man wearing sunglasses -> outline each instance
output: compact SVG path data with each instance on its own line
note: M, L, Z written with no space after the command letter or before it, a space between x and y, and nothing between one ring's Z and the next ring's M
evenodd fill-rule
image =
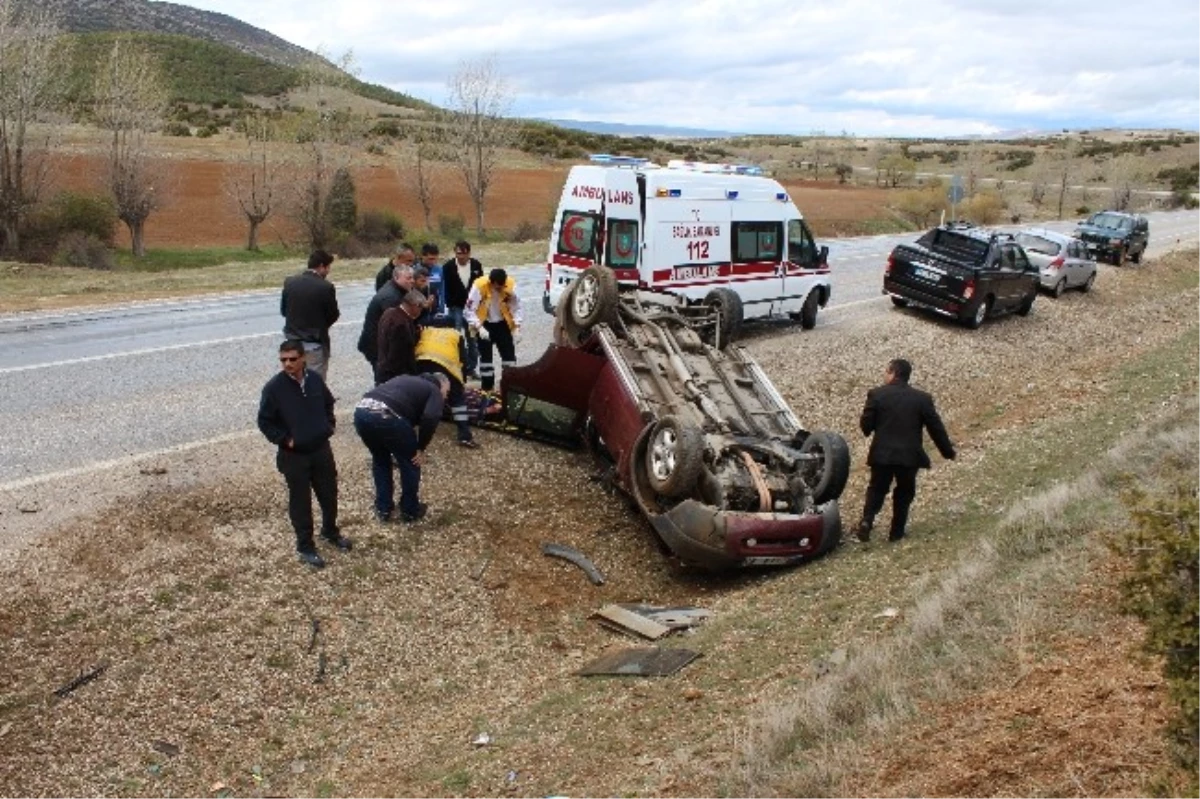
M321 537L342 551L351 551L352 541L341 535L337 526L337 468L329 441L335 430L334 398L319 374L306 368L304 346L300 341L288 340L279 347L281 371L266 383L262 391L257 421L260 430L268 440L278 446L276 465L286 482L289 495L288 512L296 537L296 549L300 560L317 569L324 567L325 562L315 549L312 494L316 495L322 516Z

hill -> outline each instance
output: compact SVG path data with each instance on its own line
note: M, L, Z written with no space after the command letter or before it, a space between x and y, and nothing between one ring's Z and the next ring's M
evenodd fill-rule
M116 34L132 34L161 57L175 103L239 103L249 96L278 96L302 85L305 66L334 66L317 54L231 16L172 3L143 0L61 0L59 25L76 40L74 79L77 97L93 72L95 63L108 51ZM403 93L345 75L345 87L359 96L397 106L427 110L433 106ZM17 7L32 6L32 0L17 0Z

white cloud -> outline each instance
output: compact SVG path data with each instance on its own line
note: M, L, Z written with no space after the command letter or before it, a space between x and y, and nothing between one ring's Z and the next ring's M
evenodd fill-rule
M703 0L685 5L665 0L616 0L584 6L537 0L446 0L398 5L355 0L340 2L199 0L198 6L230 14L302 46L337 54L353 48L364 78L439 104L445 100L447 80L463 59L493 54L515 93L515 114L754 132L806 133L814 129L851 131L863 135L968 135L1015 129L1092 128L1106 126L1197 128L1200 123L1200 17L1195 0L1147 0L1136 5L1120 0L1037 0L846 2L807 0Z

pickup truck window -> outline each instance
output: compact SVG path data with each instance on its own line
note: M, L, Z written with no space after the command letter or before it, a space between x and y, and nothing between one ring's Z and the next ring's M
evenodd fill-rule
M1060 244L1043 237L1031 234L1021 233L1016 236L1016 241L1026 250L1035 252L1051 256L1056 256L1060 254L1061 250Z
M733 261L739 263L758 261L780 261L781 257L782 224L778 222L733 222L732 229L734 246Z
M978 267L986 264L990 249L990 242L936 227L922 236L916 243L934 253Z

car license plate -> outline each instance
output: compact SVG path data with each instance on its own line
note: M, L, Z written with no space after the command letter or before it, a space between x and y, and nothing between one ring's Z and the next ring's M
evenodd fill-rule
M916 277L931 282L938 282L941 277L941 273L924 267L914 267L913 271Z
M788 565L798 559L797 557L765 556L753 556L742 559L743 565L748 566Z

